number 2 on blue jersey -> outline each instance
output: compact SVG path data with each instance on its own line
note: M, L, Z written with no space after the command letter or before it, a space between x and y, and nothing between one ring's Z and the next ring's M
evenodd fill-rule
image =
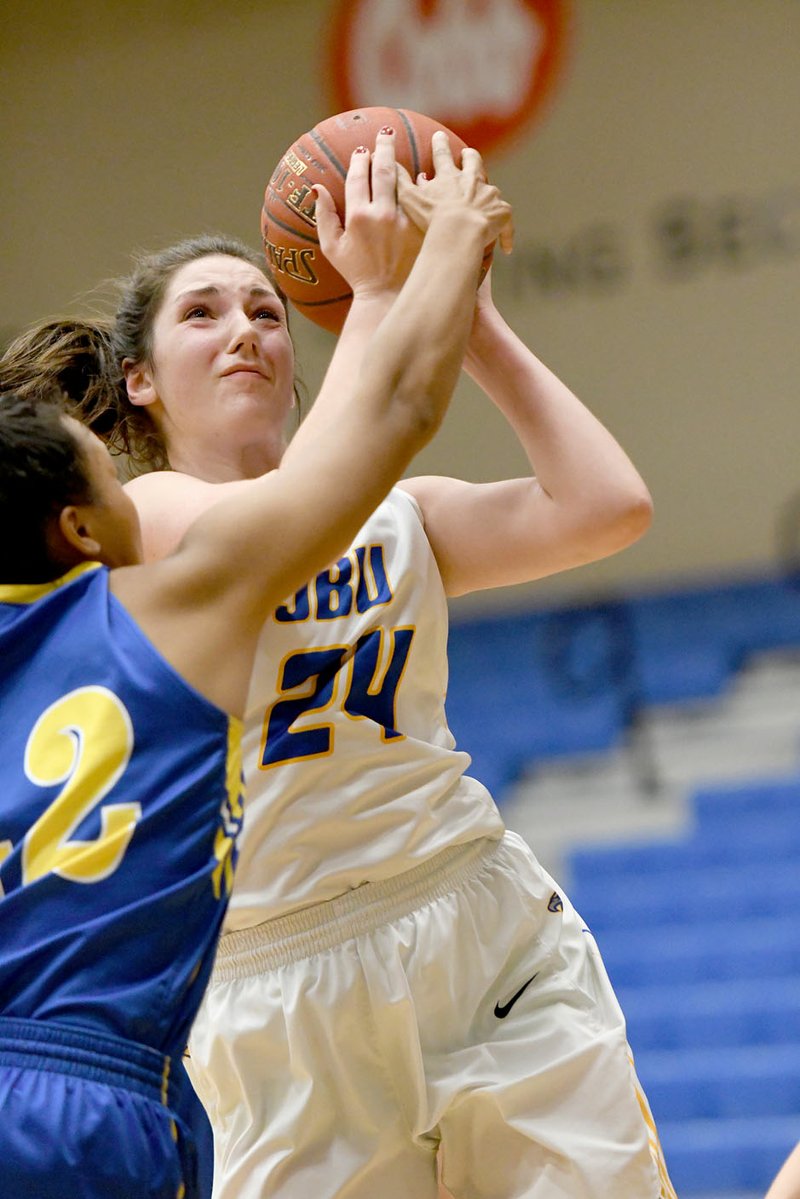
M56 796L27 831L22 846L22 884L27 885L51 872L75 883L95 883L109 876L120 864L141 814L139 803L101 803L124 773L133 750L133 729L128 711L116 695L102 686L85 686L66 694L49 706L36 721L25 745L24 774L37 788L61 787ZM82 822L96 810L100 816L100 831L95 837L83 839L75 835ZM0 864L12 851L11 841L1 841Z

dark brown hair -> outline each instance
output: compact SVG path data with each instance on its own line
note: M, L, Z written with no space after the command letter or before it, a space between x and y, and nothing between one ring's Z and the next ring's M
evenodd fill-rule
M111 323L92 323L76 319L46 321L20 335L9 345L0 361L0 388L34 400L45 388L54 388L61 394L63 406L95 432L114 454L126 454L133 465L158 470L166 465L164 449L156 427L146 413L129 403L121 368L113 351Z
M0 397L0 519L3 529L3 543L0 555L0 583L34 583L50 581L59 571L59 565L51 560L48 536L51 524L66 505L91 502L92 488L87 461L77 438L66 422L59 392L47 386L40 386L37 391L28 386L24 392L4 392Z

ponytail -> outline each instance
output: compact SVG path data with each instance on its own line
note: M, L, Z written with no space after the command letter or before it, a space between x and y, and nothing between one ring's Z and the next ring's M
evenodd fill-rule
M57 388L64 397L66 410L89 427L107 446L112 454L126 454L133 472L168 468L166 453L159 434L148 413L130 403L112 340L110 324L65 319L44 322L19 335L8 347L0 360L0 390L15 392L18 396L35 398L48 388Z

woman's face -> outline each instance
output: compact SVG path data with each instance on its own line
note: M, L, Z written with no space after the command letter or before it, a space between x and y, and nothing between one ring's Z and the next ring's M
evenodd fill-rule
M188 464L201 469L203 454L233 455L251 452L250 447L280 440L293 397L294 355L283 304L263 273L246 261L217 253L186 264L172 275L153 325L151 362L128 370L128 390L134 403L151 404L151 414L163 434L172 466L184 470Z

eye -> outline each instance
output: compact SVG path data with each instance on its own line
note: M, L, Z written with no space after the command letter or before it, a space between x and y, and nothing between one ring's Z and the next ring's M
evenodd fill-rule
M270 307L261 307L256 310L253 315L254 319L281 323L283 316L282 312Z
M210 315L210 311L206 306L199 304L194 304L185 311L183 318L185 320L201 319Z

